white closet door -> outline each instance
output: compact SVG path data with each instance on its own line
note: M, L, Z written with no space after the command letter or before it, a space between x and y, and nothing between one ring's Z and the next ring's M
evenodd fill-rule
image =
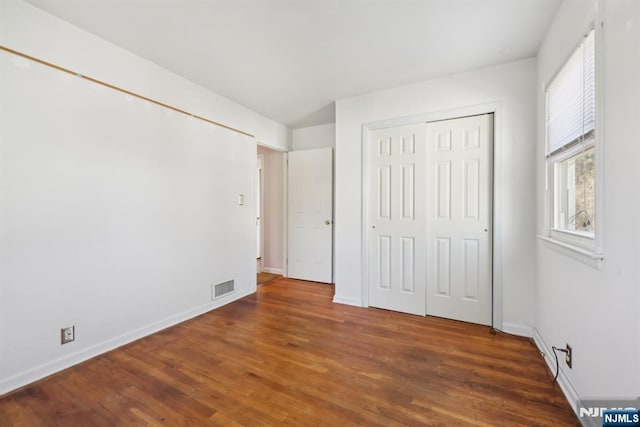
M369 302L371 306L420 315L425 315L425 191L425 124L423 124L372 131L367 144L368 180L367 184L368 206L368 240Z
M486 325L491 325L492 289L492 232L491 228L492 222L492 170L493 114L430 123L426 125L427 163L427 254L427 314Z

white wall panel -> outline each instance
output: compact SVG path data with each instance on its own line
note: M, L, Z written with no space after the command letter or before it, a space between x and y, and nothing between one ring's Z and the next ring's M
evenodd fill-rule
M29 61L19 60L4 51L0 55L0 242L0 337L1 345L0 393L155 330L203 312L255 290L255 189L256 145L253 139ZM212 302L211 284L235 280L235 294ZM63 346L59 344L60 327L76 325L76 341ZM239 206L238 195L244 195L245 205Z
M329 124L295 129L292 132L292 149L295 151L322 148L335 147L335 126L334 122Z
M20 0L1 0L0 5L0 44L101 80L222 123L232 127L244 130L254 135L261 144L280 150L288 150L291 145L291 132L287 127L261 115L225 97L210 91L176 74L68 23Z
M596 19L596 36L596 51L602 55L597 71L601 79L603 92L598 93L603 121L597 125L602 131L596 155L602 160L601 167L595 171L602 180L602 186L596 186L596 197L604 200L602 215L598 218L597 233L602 233L604 260L600 269L578 260L583 258L542 241L537 245L536 326L540 338L548 348L569 343L573 349L575 361L572 370L560 363L562 388L582 399L634 397L640 396L640 314L638 308L640 293L640 225L638 218L640 199L634 195L640 187L638 129L640 119L640 1L601 1L565 0L560 8L539 51L537 88L542 88L551 80ZM537 92L538 107L537 179L537 220L538 234L544 234L545 206L545 102L543 90ZM603 343L607 343L613 351L603 351ZM556 369L552 355L546 360ZM575 406L575 398L569 401Z

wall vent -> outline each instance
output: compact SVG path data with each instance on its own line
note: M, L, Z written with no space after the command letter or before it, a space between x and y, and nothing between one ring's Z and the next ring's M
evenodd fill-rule
M223 282L212 286L212 300L222 296L233 292L235 288L234 285L234 280L228 280L230 281Z

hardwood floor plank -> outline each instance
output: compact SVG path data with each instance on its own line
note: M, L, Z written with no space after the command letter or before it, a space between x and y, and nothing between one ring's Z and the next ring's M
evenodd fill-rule
M380 426L425 425L469 425L488 426L579 425L576 418L557 386L553 385L543 359L531 341L503 334L490 335L487 327L431 317L420 317L371 308L361 308L331 303L332 286L279 278L260 286L257 293L201 316L122 347L47 378L0 399L0 426L205 425L236 426L275 425L316 426L357 425Z
M218 426L233 427L242 427L242 425L231 418L225 414L221 412L217 412L209 418L210 423L209 424Z

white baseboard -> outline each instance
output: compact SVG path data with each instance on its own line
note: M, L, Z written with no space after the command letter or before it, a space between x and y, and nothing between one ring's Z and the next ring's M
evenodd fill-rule
M279 268L264 267L262 268L262 272L264 272L274 274L282 275L284 274L284 270Z
M362 307L363 305L362 300L360 299L351 298L338 296L339 295L334 295L333 302L334 303L349 305L353 306Z
M575 389L561 369L560 370L557 381L565 397L576 415L578 417L578 402L580 397ZM533 339L538 348L543 354L544 359L552 373L555 375L555 359L553 353L543 340L536 328L533 328ZM584 421L591 422L592 419L580 419L580 421Z
M247 290L229 295L208 303L191 309L107 340L56 359L31 369L13 375L7 378L0 379L0 397L12 391L60 371L117 348L205 313L256 292L256 284Z
M515 324L503 322L502 327L502 331L509 334L530 338L534 337L533 336L533 328L529 326L525 325Z

